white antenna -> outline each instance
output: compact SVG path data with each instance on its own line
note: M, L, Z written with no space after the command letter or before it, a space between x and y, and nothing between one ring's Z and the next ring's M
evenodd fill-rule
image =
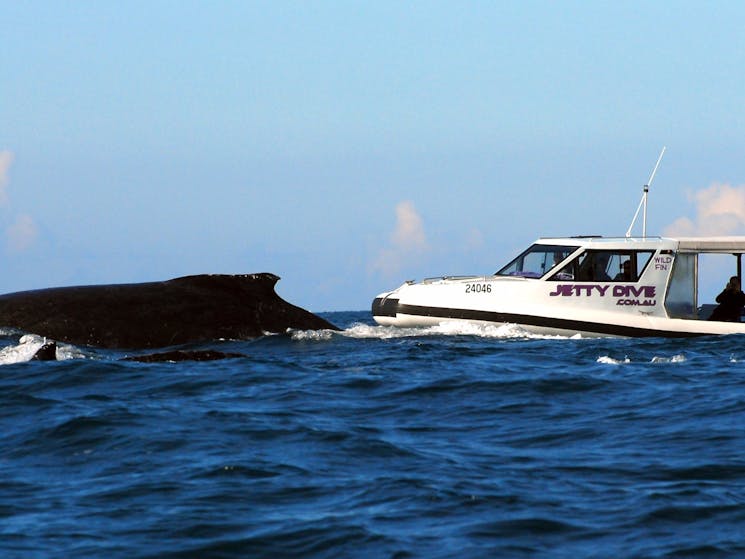
M626 238L630 237L636 220L641 209L644 208L643 217L642 237L646 238L647 205L648 192L666 149L666 147L663 147L649 179L643 188L643 193L642 198L630 225L626 233Z

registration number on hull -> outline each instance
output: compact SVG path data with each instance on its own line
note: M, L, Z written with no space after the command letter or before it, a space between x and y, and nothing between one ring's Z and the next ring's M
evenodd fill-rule
M492 289L491 288L491 284L487 283L471 283L466 285L465 294L478 293L491 293Z

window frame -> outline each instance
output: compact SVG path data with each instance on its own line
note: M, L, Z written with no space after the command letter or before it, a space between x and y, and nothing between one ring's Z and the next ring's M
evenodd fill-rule
M588 248L579 253L568 263L548 277L547 281L563 281L605 283L637 283L651 262L656 251L652 249L624 249ZM631 262L631 278L621 278L623 262ZM594 264L603 256L607 256L606 265L599 270ZM612 265L619 270L616 274L610 275L608 271L613 270ZM606 277L594 277L600 273L604 273Z
M552 245L535 243L529 247L497 271L494 275L504 277L520 277L534 279L542 278L549 274L581 247L570 245ZM543 264L541 273L529 270L524 270L526 259L530 254L544 253ZM554 255L551 259L551 264L548 263L548 255L552 253ZM556 261L555 254L561 254L560 260ZM514 272L505 272L511 268L515 268Z

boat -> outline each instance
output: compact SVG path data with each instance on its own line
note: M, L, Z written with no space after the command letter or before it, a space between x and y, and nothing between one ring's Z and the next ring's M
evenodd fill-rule
M565 336L660 337L685 337L745 333L745 323L710 320L714 304L699 305L699 266L702 255L732 255L730 276L742 277L742 256L745 252L745 236L667 238L646 236L647 193L661 159L662 153L643 192L642 200L626 235L621 237L580 236L574 237L540 238L493 274L429 278L421 281L407 281L394 290L378 294L372 304L372 316L379 325L409 328L432 326L453 321L494 325L515 324L532 334ZM631 232L642 206L645 210L642 236L632 236Z
M451 321L462 321L484 324L517 324L530 333L561 336L686 337L713 334L745 333L745 323L708 320L714 305L698 305L698 263L701 254L734 254L736 276L741 277L741 258L745 251L745 237L637 238L570 237L539 239L493 275L430 278L419 282L407 281L395 290L379 294L373 301L372 312L375 322L385 326L412 327L431 326Z

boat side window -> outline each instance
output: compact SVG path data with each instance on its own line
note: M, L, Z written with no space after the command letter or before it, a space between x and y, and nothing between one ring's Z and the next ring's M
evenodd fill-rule
M698 254L677 254L674 259L673 267L664 303L665 308L670 318L697 319L697 282Z
M578 281L611 282L637 282L652 257L653 251L605 250L596 250L592 249L584 252L564 266L548 279L552 281L565 281L569 280Z
M534 244L505 266L495 273L495 275L506 276L518 276L523 277L538 278L543 276L567 258L578 247L566 246Z
M647 266L651 261L654 253L653 251L637 251L633 253L633 256L631 257L636 259L636 265L635 269L637 273L635 279L632 281L637 281L639 277L641 277L645 270Z

